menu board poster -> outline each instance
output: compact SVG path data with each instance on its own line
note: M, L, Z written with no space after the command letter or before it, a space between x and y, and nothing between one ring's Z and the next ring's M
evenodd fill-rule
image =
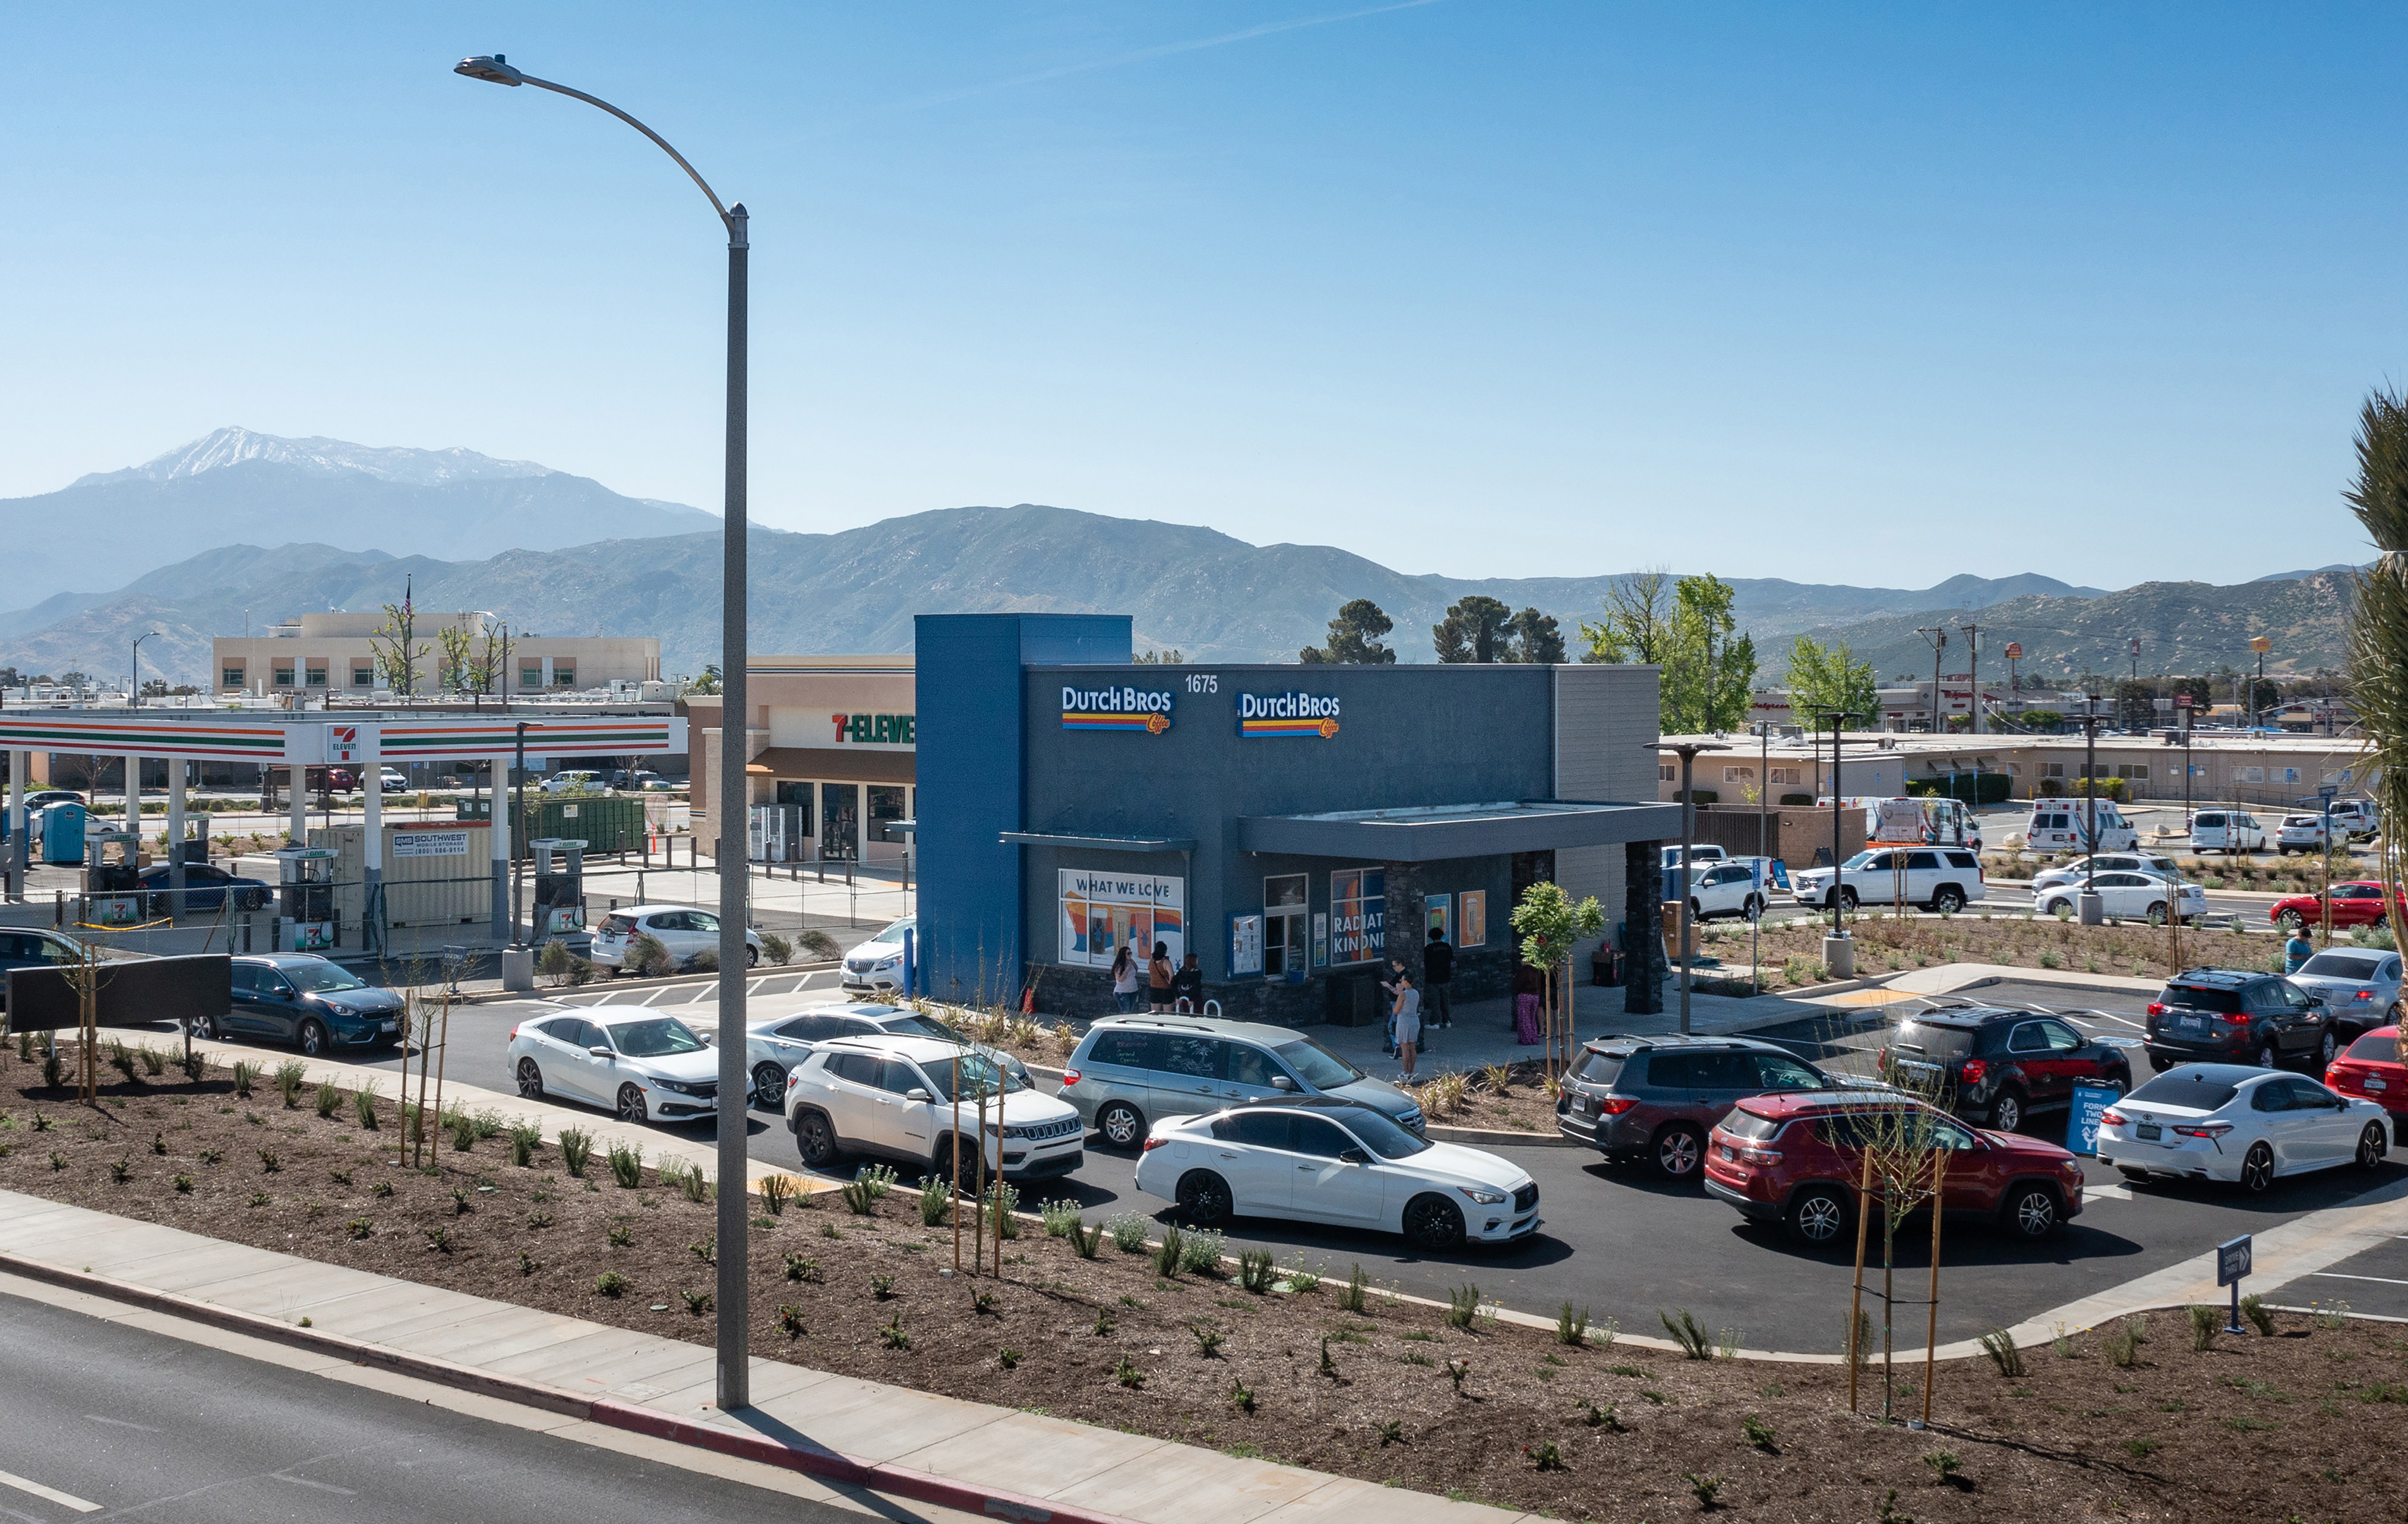
M1457 898L1456 936L1454 944L1459 948L1471 948L1484 947L1486 939L1486 891L1463 891Z
M1262 913L1233 915L1230 919L1230 951L1229 971L1232 976L1262 974L1264 970L1264 949L1265 918Z
M1057 911L1061 963L1109 969L1123 946L1141 963L1151 958L1156 944L1164 946L1174 967L1184 960L1184 880L1179 877L1061 870L1058 876Z

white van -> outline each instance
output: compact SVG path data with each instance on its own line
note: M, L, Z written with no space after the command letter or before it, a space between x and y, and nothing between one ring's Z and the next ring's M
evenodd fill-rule
M2212 809L2197 812L2192 820L2191 847L2194 852L2220 851L2228 854L2263 850L2268 844L2266 831L2254 817L2245 811Z
M2378 810L2372 800L2361 799L2336 799L2331 805L2331 816L2337 839L2345 832L2348 839L2369 839L2376 833L2379 824Z
M2084 798L2037 798L2026 833L2027 847L2032 851L2091 850L2086 840L2093 801ZM2126 821L2114 802L2102 798L2096 801L2097 851L2128 851L2137 846L2138 832Z

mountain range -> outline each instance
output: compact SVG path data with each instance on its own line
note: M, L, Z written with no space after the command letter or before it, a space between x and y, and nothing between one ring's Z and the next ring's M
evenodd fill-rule
M0 501L0 520L15 527L0 606L0 632L33 629L26 616L47 606L53 616L97 605L111 588L208 549L235 543L276 545L304 539L356 548L403 548L440 557L486 557L507 548L550 548L603 539L712 531L718 517L682 505L622 496L593 480L527 462L496 460L469 450L366 447L325 438L287 439L230 426L129 469L84 476L59 491ZM44 526L106 531L100 534L28 534Z
M721 546L714 517L679 505L624 497L585 477L468 451L372 448L324 438L286 439L227 428L136 468L86 477L60 491L4 504L54 520L128 522L139 551L108 565L133 578L110 592L69 591L37 560L11 563L0 622L0 662L29 672L124 674L132 637L146 631L145 673L195 683L207 680L210 640L313 608L375 609L412 587L421 608L494 610L525 633L658 635L667 673L694 673L717 661ZM1575 654L1580 619L1596 617L1615 575L1482 579L1404 574L1331 546L1253 545L1208 528L1027 505L939 509L822 535L752 529L751 628L756 652L908 651L916 613L1020 610L1131 613L1140 649L1178 649L1194 661L1294 661L1344 602L1368 596L1396 620L1391 642L1404 661L1431 660L1430 628L1458 598L1478 593L1555 616ZM2286 670L2337 663L2345 578L2325 571L2222 589L2169 582L2112 593L2034 574L1956 577L1920 591L1734 577L1735 614L1777 677L1791 634L1843 637L1885 677L1930 669L1916 624L1956 623L1979 610L1994 651L2021 637L2032 662L2114 670L2130 634L2213 661L2238 660L2249 634L2279 632L2276 662ZM98 577L88 555L65 563L87 588Z

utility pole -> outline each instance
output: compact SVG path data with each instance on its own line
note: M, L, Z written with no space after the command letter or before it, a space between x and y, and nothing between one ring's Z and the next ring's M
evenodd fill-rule
M1934 659L1929 731L1935 734L1943 734L1944 726L1942 717L1941 695L1941 672L1942 653L1947 643L1946 630L1937 627L1917 627L1916 633L1933 646Z
M1973 622L1965 622L1958 627L1966 635L1969 664L1969 679L1971 686L1971 734L1983 734L1985 730L1978 675L1979 626Z

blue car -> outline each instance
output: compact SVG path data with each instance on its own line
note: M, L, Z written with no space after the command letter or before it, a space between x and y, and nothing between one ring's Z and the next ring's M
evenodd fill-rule
M223 1018L206 1018L197 1034L211 1039L262 1038L291 1045L312 1057L341 1049L389 1047L402 1042L403 998L396 990L368 984L343 967L312 953L235 957L232 971L232 1010Z
M232 875L211 863L189 863L185 869L186 887L182 905L174 912L178 915L219 910L230 893L234 898L233 908L247 910L264 909L271 899L271 887L261 880ZM161 863L144 871L138 880L143 890L150 891L147 913L156 918L170 913L169 868Z

